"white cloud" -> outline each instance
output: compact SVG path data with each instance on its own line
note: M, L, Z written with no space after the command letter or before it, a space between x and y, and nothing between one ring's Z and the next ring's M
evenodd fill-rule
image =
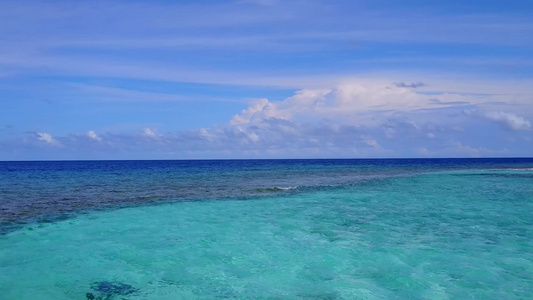
M37 133L38 137L39 140L44 141L48 143L50 143L54 142L54 140L52 136L50 134L46 133Z
M103 139L97 135L94 131L89 131L88 133L87 131L87 136L92 139L97 141L101 141Z
M282 101L270 101L266 99L258 99L239 114L234 116L230 123L232 125L242 125L273 118L303 122L307 121L327 119L333 120L338 124L375 125L381 121L376 119L376 112L386 115L392 112L405 112L425 109L454 107L458 101L448 102L436 102L432 97L416 92L411 88L396 85L384 80L353 79L344 82L331 89L305 89L297 91L294 95ZM444 99L460 99L475 102L479 100L472 97L457 95L440 95Z
M378 142L374 139L367 139L363 141L367 144L367 145L377 149L380 149L381 147Z
M145 127L135 134L106 134L104 139L93 131L86 132L84 139L75 134L57 139L46 133L38 133L38 140L50 145L60 145L66 149L82 149L87 152L97 148L98 151L142 153L162 153L170 158L205 157L359 157L411 157L419 155L430 156L468 156L503 155L498 150L504 142L506 147L515 147L521 156L527 151L512 145L509 136L517 140L523 139L524 132L508 132L503 136L487 139L483 130L486 125L485 118L514 130L530 129L530 122L512 112L498 111L491 96L483 96L464 94L438 94L439 101L434 101L436 95L420 93L427 87L412 88L395 85L389 80L359 80L351 79L330 88L303 89L280 101L271 101L265 98L253 100L250 105L225 123L215 126L162 135L152 128ZM517 105L497 104L502 108L525 107ZM107 143L88 143L92 140L103 140ZM456 106L457 102L469 104Z
M254 132L251 132L247 135L249 140L253 142L258 142L259 140L260 139L258 134Z
M256 119L262 119L277 118L284 119L287 117L287 113L280 113L277 108L276 104L272 103L267 99L256 99L248 108L244 110L239 114L235 115L230 122L231 125L247 124Z
M513 113L506 112L500 111L492 111L482 114L483 117L489 120L499 123L504 126L508 129L513 130L531 130L531 125L529 121Z
M39 133L41 132L37 133L37 139L40 141L42 141L49 145L57 147L61 147L63 145L60 143L48 133Z
M208 137L210 142L218 147L242 147L255 151L279 151L279 149L300 149L301 153L330 156L340 155L375 156L413 155L460 156L477 156L492 153L478 141L474 143L476 147L467 145L459 136L468 136L469 132L456 129L467 127L465 115L480 116L478 107L484 107L484 102L495 103L491 95L480 96L476 94L442 93L438 95L439 101L435 101L435 95L418 91L427 87L417 81L417 89L387 80L350 79L329 89L304 89L281 101L271 101L264 98L253 101L250 106L232 118L227 125L217 129L204 129L198 132L199 136ZM510 113L489 116L514 128L522 128L527 125L525 120ZM471 109L464 109L462 116L460 112L465 106Z
M152 138L159 138L160 136L156 131L150 128L146 127L145 129L144 127L142 134L147 137Z
M199 136L207 140L208 141L213 141L215 138L215 136L211 133L210 132L207 128L200 128L198 131Z

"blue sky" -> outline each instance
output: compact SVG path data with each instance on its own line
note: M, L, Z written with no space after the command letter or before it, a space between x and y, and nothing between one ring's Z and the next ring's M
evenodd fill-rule
M0 1L0 160L95 159L294 158L464 157L533 156L533 1L318 1L237 0L233 1Z

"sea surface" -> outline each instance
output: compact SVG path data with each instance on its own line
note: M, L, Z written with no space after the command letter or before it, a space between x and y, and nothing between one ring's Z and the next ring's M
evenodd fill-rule
M48 299L343 299L533 299L533 158L495 159L266 160L138 161L82 161L0 162L0 300Z

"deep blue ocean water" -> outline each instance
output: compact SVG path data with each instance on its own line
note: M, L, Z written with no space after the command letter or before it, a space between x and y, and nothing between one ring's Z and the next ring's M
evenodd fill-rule
M531 299L533 290L533 158L509 159L289 160L123 161L9 162L0 162L0 299Z

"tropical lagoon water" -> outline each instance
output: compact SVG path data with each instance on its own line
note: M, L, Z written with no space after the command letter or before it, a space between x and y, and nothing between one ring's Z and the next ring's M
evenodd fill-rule
M0 299L361 299L531 299L533 289L533 158L508 159L300 160L128 161L8 162L0 162Z

